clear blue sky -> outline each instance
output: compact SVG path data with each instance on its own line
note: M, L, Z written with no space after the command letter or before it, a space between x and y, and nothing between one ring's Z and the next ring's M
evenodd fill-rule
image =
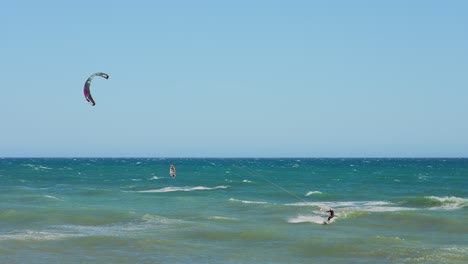
M0 6L0 73L2 81L0 111L0 157L227 157L468 157L468 1L255 1L250 0L226 1L32 1L1 1ZM97 106L91 107L83 97L83 85L88 76L95 72L109 73L110 79L95 78L91 90Z

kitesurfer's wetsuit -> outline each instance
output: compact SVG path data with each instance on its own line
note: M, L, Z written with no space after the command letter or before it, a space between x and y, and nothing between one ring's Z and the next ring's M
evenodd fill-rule
M329 216L327 221L329 222L334 216L334 212L331 208L329 211L325 211L330 213L330 216Z

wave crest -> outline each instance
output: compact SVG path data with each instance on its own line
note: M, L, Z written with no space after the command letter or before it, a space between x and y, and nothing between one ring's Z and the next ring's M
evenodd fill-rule
M180 192L201 191L206 190L225 189L229 187L227 186L205 187L206 186L197 186L195 187L165 187L160 189L150 190L137 191L135 192L142 193L159 193L176 192Z
M253 201L244 200L240 200L232 198L230 198L229 201L234 202L240 202L246 204L268 204L267 202Z
M306 195L307 197L311 196L315 194L322 194L322 192L318 191L309 191Z
M400 205L407 206L420 207L424 208L435 209L442 209L449 210L460 209L464 207L468 206L468 199L453 196L449 197L447 196L443 197L433 196L425 196L423 197L411 197L403 198L398 201Z

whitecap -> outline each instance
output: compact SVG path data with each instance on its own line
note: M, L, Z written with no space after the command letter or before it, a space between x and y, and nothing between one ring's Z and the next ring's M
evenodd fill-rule
M468 199L456 197L454 196L449 197L447 196L443 197L431 196L425 196L425 198L439 201L442 204L439 206L433 207L430 209L444 209L448 210L459 209L468 206Z
M290 204L285 205L292 206L300 206L317 207L321 209L319 210L325 211L330 208L334 208L336 214L341 210L362 211L373 212L391 212L398 211L415 210L414 208L402 207L396 207L393 203L386 201L346 201L342 202L302 202Z
M246 204L269 204L266 202L256 201L240 200L232 198L230 198L229 201L234 202L240 202Z
M166 218L161 216L148 214L145 214L141 219L142 221L146 223L161 224L170 224L182 222L183 221L178 219L174 219Z
M44 197L56 200L63 201L63 200L58 198L54 196L49 195L45 195Z
M307 197L315 194L322 194L322 192L318 191L309 191L306 195Z
M38 170L52 170L52 168L40 165L28 164L22 164L22 166L28 167L32 169L37 171Z
M0 236L0 240L58 240L66 238L85 236L81 234L72 234L59 232L47 231L26 230L23 232L11 233L1 234Z
M237 221L240 219L230 217L218 216L213 216L208 218L211 220L224 221Z
M229 187L227 186L222 186L210 187L198 186L196 187L165 187L160 189L150 190L137 191L137 192L142 193L158 193L175 192L182 191L186 192L195 191L210 190L221 189L225 189Z

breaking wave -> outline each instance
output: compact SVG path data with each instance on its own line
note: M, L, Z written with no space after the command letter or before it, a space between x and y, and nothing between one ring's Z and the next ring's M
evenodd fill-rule
M198 191L211 190L220 189L224 189L228 188L230 187L226 186L206 187L202 186L198 186L194 187L165 187L160 189L150 190L137 191L135 192L142 193L158 193L177 192L183 192Z

